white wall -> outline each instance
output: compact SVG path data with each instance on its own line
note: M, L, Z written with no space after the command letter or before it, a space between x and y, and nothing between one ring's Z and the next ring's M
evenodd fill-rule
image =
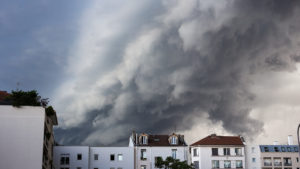
M139 146L135 148L137 152L136 154L137 166L135 166L139 169L141 166L142 165L146 165L147 167L147 169L155 169L155 157L162 157L164 161L167 157L172 157L172 149L176 149L177 151L176 155L176 159L178 159L181 161L188 161L188 147L179 146L161 147L152 147L146 146L144 147L140 146ZM141 158L141 149L146 149L146 154L147 160L140 160Z
M246 145L246 168L249 169L260 169L261 167L261 162L260 149L258 145ZM253 158L255 158L255 162L252 161Z
M6 106L0 105L0 136L1 134L0 143L0 169L16 169L20 168L25 169L42 169L43 144L44 125L45 115L45 109L41 107L25 106L20 107L22 108L16 108L12 106Z
M134 156L133 147L90 147L90 169L98 168L99 169L108 169L112 168L119 169L119 168L126 169L133 169L134 167ZM115 159L116 160L112 161L110 159L110 155L114 153ZM119 154L122 155L123 159L122 161L118 160L118 156ZM94 154L98 154L98 160L95 160L94 158Z
M199 161L199 168L202 169L207 169L212 168L212 160L219 160L219 166L220 168L224 168L224 160L230 160L231 162L231 168L236 168L235 164L236 160L242 160L244 169L245 167L245 151L244 147L221 146L216 146L218 147L191 147L191 155L192 163L196 162L194 161ZM235 156L235 148L242 148L242 156ZM230 156L224 156L223 153L223 148L230 148ZM218 148L218 156L212 156L212 148ZM196 149L194 148L198 149L199 154L200 155L195 157L193 154L193 149Z
M89 147L87 146L54 146L53 154L54 153L53 161L55 168L55 169L59 169L64 167L68 167L70 169L77 169L77 167L81 167L81 169L89 169L89 163L88 165L89 159ZM61 157L66 155L69 154L70 160L70 161L69 165L61 165L60 162ZM82 160L77 160L77 154L82 154Z

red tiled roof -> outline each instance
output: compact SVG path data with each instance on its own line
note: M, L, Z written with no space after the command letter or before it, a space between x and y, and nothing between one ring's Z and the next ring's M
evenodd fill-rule
M244 144L240 136L220 136L214 135L210 135L192 144L191 145L191 146L202 145L244 145Z

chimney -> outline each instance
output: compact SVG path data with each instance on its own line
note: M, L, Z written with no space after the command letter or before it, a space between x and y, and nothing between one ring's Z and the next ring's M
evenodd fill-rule
M288 137L288 145L293 145L293 137L294 136L290 135Z
M278 141L274 141L273 144L274 145L278 145Z

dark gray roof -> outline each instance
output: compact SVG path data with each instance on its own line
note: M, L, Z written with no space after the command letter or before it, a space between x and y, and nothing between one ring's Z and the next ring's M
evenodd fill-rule
M298 152L299 150L299 149L298 145L260 145L259 148L260 146L260 151L263 152Z

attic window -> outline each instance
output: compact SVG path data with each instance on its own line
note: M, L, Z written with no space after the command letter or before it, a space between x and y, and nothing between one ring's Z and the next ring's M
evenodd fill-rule
M170 140L170 144L175 145L179 144L178 143L178 139L176 135L172 135L174 136L171 136Z
M148 144L148 136L146 135L141 135L140 140L141 144L145 144L144 145Z

